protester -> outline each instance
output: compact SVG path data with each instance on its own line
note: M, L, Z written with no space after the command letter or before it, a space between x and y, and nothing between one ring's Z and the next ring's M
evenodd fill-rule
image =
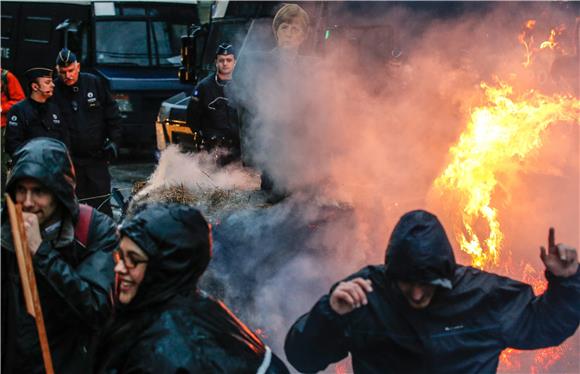
M16 203L22 204L24 226L35 272L36 281L54 367L56 373L88 373L92 365L91 356L96 331L107 318L110 311L109 296L114 280L112 250L117 246L117 237L113 221L108 217L87 206L79 206L74 192L75 180L74 169L65 145L59 141L48 138L36 138L28 142L13 155L15 163L6 187L8 192ZM1 233L2 319L2 374L45 373L35 321L26 311L9 221L3 208Z
M253 133L249 136L242 136L242 151L244 160L261 170L262 174L261 188L269 194L268 201L274 203L280 201L288 195L287 186L274 182L273 168L270 164L271 156L282 148L286 140L274 138L270 135L267 140L256 138L254 131L265 133L264 128L283 127L291 127L295 121L301 121L305 110L297 110L291 118L276 116L277 123L272 123L272 118L264 119L259 107L264 106L266 102L284 106L289 97L305 95L299 82L304 82L307 78L306 72L312 68L305 61L311 62L300 55L300 50L308 35L310 19L308 13L297 4L284 4L277 12L273 20L272 27L277 46L269 52L249 53L240 58L240 63L234 74L234 80L225 93L231 97L240 113L243 132ZM275 112L277 108L270 108Z
M211 237L209 225L196 209L181 204L158 204L144 206L133 216L125 220L120 227L121 241L115 269L119 282L116 295L117 305L114 317L104 331L100 341L97 359L97 373L231 373L287 373L285 366L255 334L240 321L220 302L208 296L197 288L198 281L208 266L211 256Z
M216 71L200 81L193 92L187 108L187 124L201 135L201 147L208 151L218 147L226 148L230 154L219 157L218 162L223 165L240 159L240 146L238 116L235 109L229 105L229 101L224 92L224 87L231 81L236 62L236 52L232 45L227 43L222 43L217 48L215 61Z
M22 88L17 78L8 70L0 68L1 80L1 132L0 136L1 140L1 185L2 197L4 194L4 187L6 182L7 168L8 155L5 151L5 131L7 120L7 113L12 107L12 106L20 101L26 99Z
M333 286L329 294L322 297L309 313L299 318L287 335L285 349L288 360L298 371L309 372L319 371L351 354L354 373L489 373L497 370L499 356L504 348L535 349L558 345L575 332L580 320L580 277L576 250L561 244L556 245L552 228L549 235L548 250L541 249L541 258L546 267L547 290L537 298L528 284L466 266L457 265L447 236L437 217L425 211L412 211L403 216L394 229L387 248L384 266L369 266Z
M25 73L30 91L29 97L12 106L7 116L8 120L6 131L6 151L11 157L17 149L31 139L38 137L49 137L57 139L63 142L68 146L70 142L68 127L58 107L50 100L53 94L54 86L51 69L39 67L29 69Z
M112 217L112 210L109 196L111 192L111 178L108 167L109 162L117 158L122 135L121 128L121 119L117 104L103 82L93 74L80 72L81 66L73 52L65 48L60 51L56 59L56 66L59 77L55 82L55 99L62 111L71 128L71 153L77 174L77 183L76 192L79 199Z

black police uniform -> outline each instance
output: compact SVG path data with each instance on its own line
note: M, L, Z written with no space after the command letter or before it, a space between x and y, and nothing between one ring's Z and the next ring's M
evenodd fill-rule
M70 136L68 127L58 106L49 100L44 103L40 103L30 98L27 98L13 106L8 113L7 119L8 119L6 131L6 151L11 157L17 149L31 139L39 137L48 137L58 139L70 147Z
M191 100L189 101L187 111L187 122L193 131L201 132L203 148L209 151L215 147L223 147L229 149L231 154L228 158L219 161L223 164L239 159L240 155L240 149L238 115L235 109L229 105L229 101L224 92L224 88L230 81L218 79L217 73L212 73L198 83L192 94Z
M55 100L61 109L66 120L70 125L71 147L71 153L77 174L77 183L76 192L79 199L83 202L90 205L111 216L112 212L108 195L111 189L111 178L108 168L109 161L116 157L122 135L121 124L121 119L116 102L99 78L91 74L81 72L75 85L67 86L59 77L55 82Z

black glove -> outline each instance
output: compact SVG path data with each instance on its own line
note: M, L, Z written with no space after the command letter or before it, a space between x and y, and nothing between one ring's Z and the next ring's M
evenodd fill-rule
M118 158L118 149L117 145L113 142L109 140L107 140L102 150L102 152L104 156L108 161L112 161Z

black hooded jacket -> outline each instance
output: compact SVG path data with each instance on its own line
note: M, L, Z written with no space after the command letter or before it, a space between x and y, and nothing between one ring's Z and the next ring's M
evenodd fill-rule
M97 357L97 373L257 373L287 373L285 366L254 333L240 321L220 302L215 300L196 289L197 282L209 263L211 255L211 238L208 224L200 213L192 207L175 204L154 204L145 208L121 225L121 235L131 239L149 256L143 280L133 300L127 305L118 304L114 317L102 334Z
M44 236L42 244L32 259L55 373L84 373L90 370L93 345L97 330L106 320L110 311L109 294L114 280L112 251L118 244L113 220L93 209L85 244L75 237L75 225L79 216L79 206L74 193L74 172L70 158L63 143L50 138L38 138L32 140L14 154L15 164L6 189L12 194L17 180L27 177L37 180L51 191L64 208L60 229L50 239ZM2 278L2 373L44 373L44 368L34 319L26 312L9 222L3 208L1 272Z
M309 372L319 371L351 354L354 373L488 373L497 371L499 355L504 348L536 349L560 344L576 331L580 318L580 272L570 278L558 278L547 272L548 290L537 298L529 285L469 267L456 265L446 235L436 217L424 211L414 211L405 215L394 229L387 252L386 266L369 266L350 276L346 280L358 277L370 279L374 290L368 294L368 304L348 314L340 316L331 309L328 295L323 296L309 313L299 318L287 335L285 349L288 360L298 371ZM429 306L421 311L410 307L396 284L396 278L424 282L451 280L452 290L439 286ZM410 278L406 272L414 272Z

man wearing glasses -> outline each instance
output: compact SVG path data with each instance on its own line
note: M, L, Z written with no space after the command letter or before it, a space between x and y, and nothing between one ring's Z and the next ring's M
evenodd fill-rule
M109 293L114 281L114 265L112 253L118 242L114 223L111 218L86 205L79 205L75 193L75 173L68 151L62 142L49 138L34 138L14 153L15 163L6 187L13 200L22 205L24 226L31 255L55 373L87 373L91 371L94 336L110 313ZM1 335L2 351L2 373L44 373L40 346L34 320L26 311L10 227L3 206L1 235L2 317Z

